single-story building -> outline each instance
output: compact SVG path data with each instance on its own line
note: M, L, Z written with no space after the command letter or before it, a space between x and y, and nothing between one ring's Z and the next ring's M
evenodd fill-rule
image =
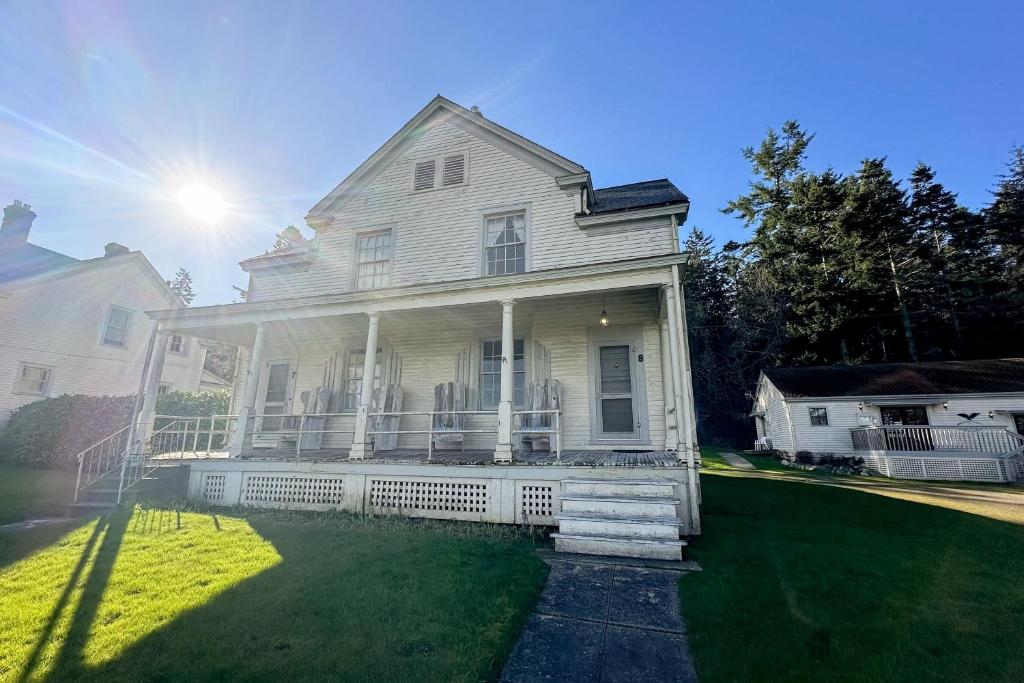
M760 374L751 412L757 431L756 450L776 450L794 458L798 452L864 456L868 467L888 476L930 479L967 479L1005 481L1021 477L1020 465L1024 444L1024 358L1009 359L767 369Z

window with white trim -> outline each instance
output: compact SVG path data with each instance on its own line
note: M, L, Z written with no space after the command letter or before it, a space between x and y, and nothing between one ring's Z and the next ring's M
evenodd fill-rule
M357 234L356 239L355 289L366 290L387 287L390 282L390 278L392 247L392 233L391 229Z
M466 181L467 161L467 156L465 152L453 152L430 159L422 160L415 162L413 172L413 191L422 191L463 185Z
M48 368L21 363L19 366L15 387L15 393L43 396L47 395L52 381L52 370Z
M176 334L172 334L169 339L168 346L168 350L169 352L181 355L188 355L188 338L182 335Z
M493 410L497 408L500 401L502 352L502 340L482 340L480 378L480 410ZM524 407L525 379L525 366L524 339L514 339L513 356L513 405L520 408Z
M361 394L363 370L365 362L365 349L349 351L342 382L342 412L355 412L358 407ZM374 388L378 390L381 386L382 368L382 351L378 349L375 360L376 360L374 375Z
M133 314L131 310L117 306L111 305L105 322L102 340L102 344L126 348Z
M829 424L827 408L821 407L809 407L810 424L813 426L828 426Z
M526 211L517 211L486 216L484 228L484 276L491 276L526 272L527 227L526 229Z

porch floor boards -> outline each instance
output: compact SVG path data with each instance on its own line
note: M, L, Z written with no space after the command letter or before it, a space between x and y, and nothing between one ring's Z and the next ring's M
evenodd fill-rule
M560 462L556 462L555 455L546 451L520 452L515 454L512 466L521 465L525 466L552 465L590 467L598 466L619 467L669 467L680 466L676 456L673 452L658 450L634 451L597 450L564 450ZM435 450L431 459L427 459L427 451L418 449L398 449L394 451L378 453L359 462L370 464L428 464L451 465L495 465L492 450ZM349 449L323 449L303 451L297 457L294 448L280 449L260 449L246 452L239 460L272 461L335 462L348 460ZM227 451L205 452L177 452L152 456L157 460L225 459L229 457Z

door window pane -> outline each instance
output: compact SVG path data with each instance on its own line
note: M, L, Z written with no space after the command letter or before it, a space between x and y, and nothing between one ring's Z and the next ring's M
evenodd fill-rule
M632 398L621 398L619 399L601 399L602 431L606 433L634 433Z
M628 346L602 346L599 350L600 359L601 385L601 394L631 394L630 351Z

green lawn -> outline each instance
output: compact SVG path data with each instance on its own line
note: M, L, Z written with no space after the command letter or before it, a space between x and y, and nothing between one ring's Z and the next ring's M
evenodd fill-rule
M0 524L14 522L35 517L63 515L73 496L76 473L57 470L39 470L7 466L0 466Z
M0 535L0 679L125 681L270 680L278 681L351 680L473 681L496 677L543 585L547 567L533 555L533 540L510 528L275 512L197 512L136 508L102 518Z
M683 605L701 681L895 681L1024 681L1024 505L993 499L1009 495L1024 503L1024 492L1003 487L947 485L804 473L780 466L765 458L751 458L761 471L747 474L731 469L710 449L705 454L703 535L687 551L705 569L680 580Z

